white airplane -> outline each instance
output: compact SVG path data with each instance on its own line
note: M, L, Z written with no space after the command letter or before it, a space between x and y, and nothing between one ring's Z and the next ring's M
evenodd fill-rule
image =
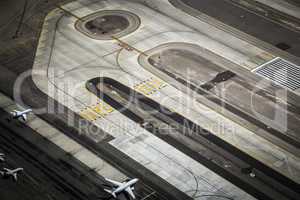
M1 153L0 154L0 162L4 162L5 160L5 154Z
M13 170L5 168L3 168L3 171L0 171L0 175L4 178L8 178L11 177L15 180L13 181L17 181L18 179L17 175L19 175L17 174L23 171L23 168L17 168Z
M26 109L28 110L21 111L15 110L12 112L10 113L12 114L14 119L18 119L20 118L24 120L25 122L27 119L27 114L33 111L31 110L33 109Z
M132 199L136 199L136 198L133 192L134 188L134 185L140 180L136 179L133 179L129 181L121 182L114 181L109 179L104 179L114 185L113 190L104 189L105 191L109 193L116 199L118 194L122 192L125 192L129 194L132 198Z

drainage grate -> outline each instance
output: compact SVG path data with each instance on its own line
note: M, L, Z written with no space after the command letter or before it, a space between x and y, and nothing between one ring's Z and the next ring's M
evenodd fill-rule
M260 66L254 70L252 71L259 75L273 81L277 84L283 86L284 86L292 90L295 90L300 88L300 67L281 58L278 57Z

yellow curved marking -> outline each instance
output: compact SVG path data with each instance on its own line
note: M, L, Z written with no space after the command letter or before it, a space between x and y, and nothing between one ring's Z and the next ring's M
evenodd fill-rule
M80 116L89 121L94 121L99 118L103 118L114 111L114 108L104 102L100 101L102 102L99 102L95 105L94 106L90 106L86 108L79 113Z
M96 106L92 107L93 110L98 114L103 117L104 117L110 113L114 111L114 109L109 105L103 102L98 102Z
M87 107L86 109L82 110L79 114L81 117L89 121L93 121L97 119L98 117L97 113L94 112L94 111Z
M146 80L134 86L134 89L139 92L147 96L152 94L167 86L167 84L161 80L157 79L152 77L152 78Z

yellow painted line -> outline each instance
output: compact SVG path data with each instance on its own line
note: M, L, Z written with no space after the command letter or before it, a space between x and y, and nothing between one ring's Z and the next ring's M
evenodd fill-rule
M78 19L78 20L83 21L81 17L80 17L65 9L58 5L55 6L60 9L66 13Z
M126 49L130 51L131 50L133 50L145 56L146 56L148 55L144 52L140 50L125 42L121 40L121 39L114 36L111 36L112 39L115 40L121 44L121 46L122 46ZM55 6L60 9L66 13L72 16L81 21L82 21L84 20L80 17L69 11L58 5Z
M153 77L151 77L151 78L144 81L134 86L134 89L139 92L147 96L148 96L157 92L168 85L167 83L163 81ZM169 110L173 113L178 113L174 108L168 107Z
M89 108L85 108L87 109L82 110L79 114L81 117L89 121L93 121L97 119L99 117L94 111Z
M140 83L134 86L134 89L139 92L147 96L152 94L167 86L168 85L164 82L158 79L151 77L153 78L151 78Z
M115 109L109 105L104 102L99 102L95 105L87 107L80 112L79 115L85 119L89 121L94 121L99 118L103 118L107 116L108 114L112 113Z
M155 88L159 90L167 86L167 84L166 83L162 81L157 79L151 78L151 80L146 84L153 86L151 87Z
M277 57L276 56L271 54L267 52L264 52L259 55L266 60L268 60L268 61L273 59Z
M146 53L134 47L118 38L114 36L111 36L111 38L115 40L121 44L121 46L122 46L128 50L132 49L133 50L139 53L140 54L145 55L143 56L148 56Z
M109 105L103 102L99 102L98 104L97 102L97 105L92 107L93 111L94 111L101 116L104 117L110 113L114 111L114 109Z

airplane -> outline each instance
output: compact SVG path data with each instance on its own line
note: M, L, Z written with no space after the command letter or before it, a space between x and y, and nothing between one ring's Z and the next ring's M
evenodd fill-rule
M33 109L26 109L28 110L21 111L15 110L12 112L10 113L13 115L13 119L18 119L20 118L24 120L25 122L27 119L27 114L33 111L31 110Z
M0 162L4 162L5 160L5 154L1 153L0 154Z
M112 184L113 184L113 190L104 189L105 191L109 193L116 199L118 194L122 192L126 192L128 194L133 198L131 199L136 199L136 198L133 192L134 188L134 185L139 181L138 179L134 179L127 181L123 182L123 183L115 181L106 178L104 179Z
M13 181L17 181L18 179L17 175L19 175L17 174L23 171L23 168L17 168L13 170L7 168L3 168L3 171L0 171L0 175L4 178L8 178L11 177L15 180Z

